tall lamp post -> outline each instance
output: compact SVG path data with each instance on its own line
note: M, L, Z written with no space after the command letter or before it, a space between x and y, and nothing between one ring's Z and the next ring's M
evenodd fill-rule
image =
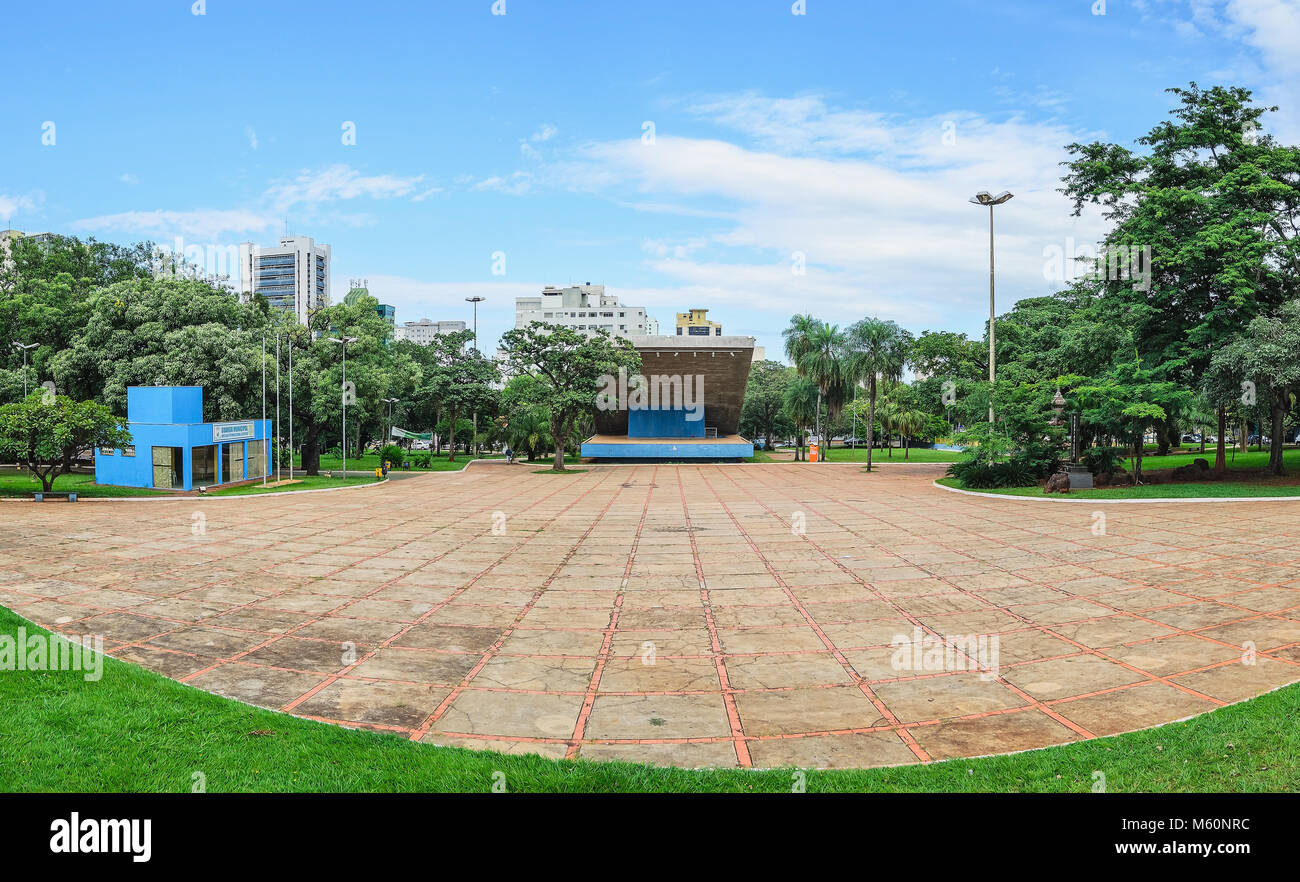
M476 352L481 352L478 346L477 333L477 304L487 299L483 296L475 295L465 298L466 302L471 302L473 305L473 321L474 347ZM474 451L473 455L477 457L477 410L475 410L473 417L473 443ZM451 426L451 432L452 442L454 449L455 433L455 427Z
M393 397L380 400L388 405L388 421L389 429L388 438L384 439L386 444L391 440L393 425L393 405L399 401L397 397Z
M989 342L989 372L990 394L989 417L990 431L994 422L993 393L995 381L995 339L994 334L995 312L994 281L994 239L993 208L1010 200L1014 195L1007 190L993 197L986 191L981 191L968 201L989 207L989 254L990 262L989 275L990 297Z
M341 445L343 465L343 482L347 481L347 462L346 449L348 441L346 431L347 382L346 377L346 348L348 344L356 342L358 338L345 336L340 338L328 338L333 342L339 343L342 347L343 352L342 371L342 441Z
M12 346L21 352L23 357L23 368L24 400L27 396L28 390L27 374L28 360L28 352L39 347L40 343L27 344L23 344L17 341L12 341Z

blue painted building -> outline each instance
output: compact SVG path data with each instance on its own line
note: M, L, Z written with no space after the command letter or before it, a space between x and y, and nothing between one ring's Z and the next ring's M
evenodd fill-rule
M242 482L270 474L267 440L271 431L271 420L252 420L212 423L203 421L202 386L158 386L154 387L128 387L126 428L132 435L132 445L121 449L100 448L95 455L95 481L100 484L189 491L201 487Z

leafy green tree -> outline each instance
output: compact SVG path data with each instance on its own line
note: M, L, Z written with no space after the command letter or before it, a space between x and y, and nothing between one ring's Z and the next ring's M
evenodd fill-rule
M795 375L794 371L778 362L767 360L754 363L750 370L741 417L742 431L752 437L762 435L768 450L773 449L775 434L786 429L788 423L783 414L784 394Z
M101 446L120 448L130 443L131 437L107 407L91 401L77 402L66 396L58 395L49 400L44 389L21 401L0 406L0 455L14 458L40 480L44 491L49 492L55 479L61 474L70 472L79 455Z
M67 348L57 353L49 362L58 389L75 398L101 401L114 411L125 414L127 386L203 384L205 388L205 419L246 419L254 402L260 403L260 350L262 331L260 319L233 293L198 280L142 278L116 282L92 294L88 319Z
M1168 119L1137 140L1141 153L1113 143L1073 144L1063 190L1073 201L1076 216L1086 204L1100 205L1115 226L1106 243L1110 253L1128 255L1150 249L1150 261L1142 260L1140 285L1107 268L1102 284L1109 309L1132 316L1140 356L1189 388L1194 387L1214 355L1255 317L1300 294L1300 151L1260 132L1260 119L1275 108L1254 105L1248 89L1221 87L1202 89L1195 84L1170 90L1180 101ZM1224 432L1219 433L1218 463L1223 461Z
M457 425L460 418L475 413L486 415L497 412L497 394L492 385L499 380L499 373L495 364L470 345L473 338L472 330L436 336L427 348L433 359L424 365L423 384L416 397L435 402L448 427ZM455 461L455 443L449 445L448 460Z
M550 433L554 442L553 471L564 471L564 447L579 420L594 409L603 377L617 376L620 367L633 372L640 369L640 356L629 341L600 332L589 338L573 329L544 323L534 323L524 328L507 331L501 340L510 372L516 375L528 375L539 381L536 387L538 404L545 407L550 417Z
M500 396L501 415L497 420L502 429L502 436L516 454L524 454L529 461L534 461L545 452L554 448L554 440L550 433L550 413L544 406L537 403L543 382L530 375L521 375L508 379Z
M1300 350L1300 300L1291 300L1272 314L1255 317L1245 330L1212 357L1209 373L1212 382L1220 391L1220 396L1235 386L1240 401L1246 405L1265 404L1271 419L1269 473L1281 476L1284 472L1282 449L1286 418L1300 389L1300 360L1295 356Z
M1134 482L1141 484L1146 432L1165 422L1169 415L1188 405L1192 393L1174 382L1160 378L1160 370L1145 368L1136 354L1133 360L1115 365L1108 374L1090 382L1086 381L1074 386L1072 393L1080 404L1082 418L1105 427L1113 435L1130 438L1135 452ZM1068 385L1076 378L1063 378Z

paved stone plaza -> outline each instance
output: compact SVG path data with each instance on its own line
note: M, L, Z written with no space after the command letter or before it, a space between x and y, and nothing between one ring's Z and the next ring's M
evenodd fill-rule
M66 634L102 634L109 653L211 692L306 717L380 730L435 744L687 766L865 767L1014 751L1147 727L1215 709L1300 679L1300 501L1217 504L1055 504L957 495L931 486L943 466L888 464L870 476L849 465L609 466L563 477L537 473L528 465L483 464L357 490L248 498L0 504L0 604ZM975 636L998 635L992 656L943 646ZM897 651L896 637L940 648L938 653Z

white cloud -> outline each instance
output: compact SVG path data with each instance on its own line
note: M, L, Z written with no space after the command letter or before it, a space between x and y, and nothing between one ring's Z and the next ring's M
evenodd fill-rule
M849 322L870 313L895 318L912 328L937 323L978 331L987 303L987 214L967 201L976 190L1012 190L1017 198L997 212L999 309L1022 297L1048 293L1062 285L1044 278L1044 249L1073 237L1082 245L1097 241L1104 229L1098 218L1071 219L1069 202L1056 191L1067 144L1090 136L1058 124L1033 123L1017 117L999 121L960 111L912 120L889 119L880 114L831 108L821 98L769 99L746 92L733 98L715 97L693 106L695 114L712 113L716 124L740 131L754 146L713 139L660 135L652 146L635 139L586 145L578 160L554 171L570 188L598 193L644 210L705 212L721 221L702 243L698 236L658 236L645 244L646 266L708 303L733 307L730 313L754 322L750 310L768 313L777 321L804 307L832 321ZM802 275L793 271L800 259L807 265Z
M554 125L548 124L543 124L538 130L531 135L530 140L535 143L548 141L558 133L558 129Z
M265 198L279 213L300 205L312 206L331 201L366 197L379 199L399 197L411 194L424 175L406 177L393 175L365 175L346 164L336 164L316 171L303 170L293 180L276 183L267 190Z
M259 148L259 140L256 131L250 126L246 126L244 132L247 140L251 149L256 150Z
M1259 95L1263 103L1279 105L1279 112L1263 119L1266 130L1271 129L1285 144L1300 141L1300 77L1300 3L1295 0L1229 0L1223 13L1231 24L1240 30L1242 40L1258 52L1263 69Z
M118 176L119 181L131 185L138 184L139 180L137 176L131 173L124 173Z
M27 212L35 212L44 199L44 194L39 192L13 195L0 192L0 215L7 223L12 215L21 215Z
M470 189L477 191L486 191L497 192L509 195L522 195L530 191L533 183L533 176L527 172L517 171L507 176L491 176L474 183Z
M221 210L170 211L158 209L150 211L131 211L105 215L75 221L70 225L74 230L95 233L115 232L169 238L177 236L194 237L209 241L215 241L230 233L236 235L262 232L275 228L275 216L243 209Z

